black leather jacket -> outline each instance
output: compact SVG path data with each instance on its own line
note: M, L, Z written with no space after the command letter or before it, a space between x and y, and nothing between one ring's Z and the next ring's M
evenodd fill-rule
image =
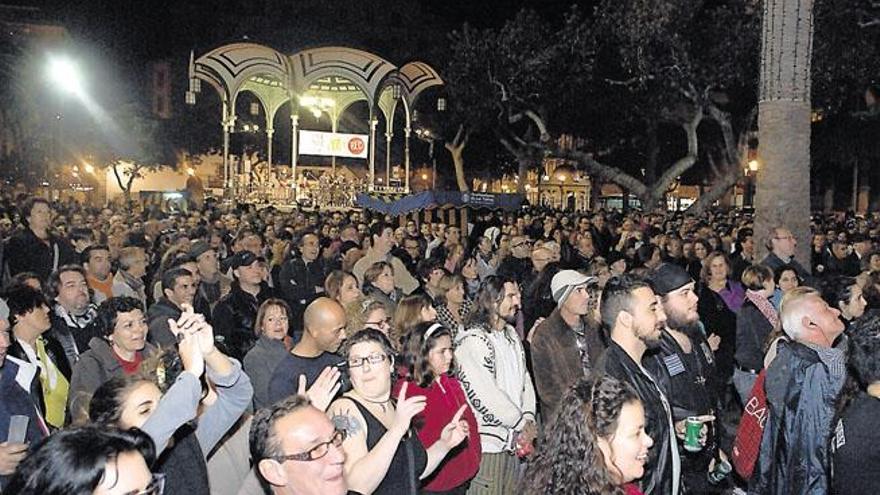
M215 339L227 355L241 361L257 340L254 329L259 306L267 299L278 296L277 292L264 283L261 287L259 294L255 297L241 289L239 283L234 281L230 293L220 299L214 309L213 316Z
M645 475L637 482L645 495L678 495L673 492L673 449L677 449L677 445L671 445L671 409L666 399L662 397L658 384L641 369L617 343L612 341L598 364L598 369L617 379L629 384L639 397L645 410L647 434L653 439L654 444L649 453L648 461L645 466Z

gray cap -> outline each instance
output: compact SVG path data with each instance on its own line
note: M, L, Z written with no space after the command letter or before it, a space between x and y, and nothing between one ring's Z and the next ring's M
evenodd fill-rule
M8 321L10 313L10 310L5 300L6 299L0 299L0 319Z

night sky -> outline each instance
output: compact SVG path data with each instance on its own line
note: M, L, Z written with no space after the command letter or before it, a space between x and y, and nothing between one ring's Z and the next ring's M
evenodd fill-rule
M366 0L334 0L330 2L306 0L60 0L13 0L1 2L10 5L26 5L39 7L47 19L54 20L66 26L75 40L89 44L126 63L134 63L172 56L194 49L199 52L220 44L247 36L251 39L271 39L273 33L286 26L295 28L298 22L313 22L309 17L332 17L334 9L361 9ZM594 1L554 0L367 0L383 9L417 9L424 24L441 35L467 22L478 27L498 26L522 7L529 7L551 18L557 18L575 2L587 10ZM337 29L345 31L347 22L341 20L312 38L324 37L323 44L333 43ZM277 19L285 14L275 5L294 4L297 18L288 23ZM359 21L350 17L348 23Z

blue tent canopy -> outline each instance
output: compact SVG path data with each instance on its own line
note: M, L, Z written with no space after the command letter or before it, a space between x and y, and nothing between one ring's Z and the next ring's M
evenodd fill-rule
M500 194L469 192L437 191L427 191L398 198L393 196L373 196L363 193L357 194L355 202L356 206L395 216L404 215L416 210L453 207L458 208L464 207L494 209L501 209L509 211L518 210L524 201L523 195L515 194Z

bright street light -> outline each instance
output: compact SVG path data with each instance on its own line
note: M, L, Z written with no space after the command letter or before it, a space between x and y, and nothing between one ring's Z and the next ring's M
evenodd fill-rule
M85 171L90 174L94 174L95 170L95 169L93 165L87 163L84 166Z
M65 56L55 56L49 59L48 72L50 80L59 88L63 91L78 96L82 95L83 91L82 77L79 70L74 62L69 58Z

